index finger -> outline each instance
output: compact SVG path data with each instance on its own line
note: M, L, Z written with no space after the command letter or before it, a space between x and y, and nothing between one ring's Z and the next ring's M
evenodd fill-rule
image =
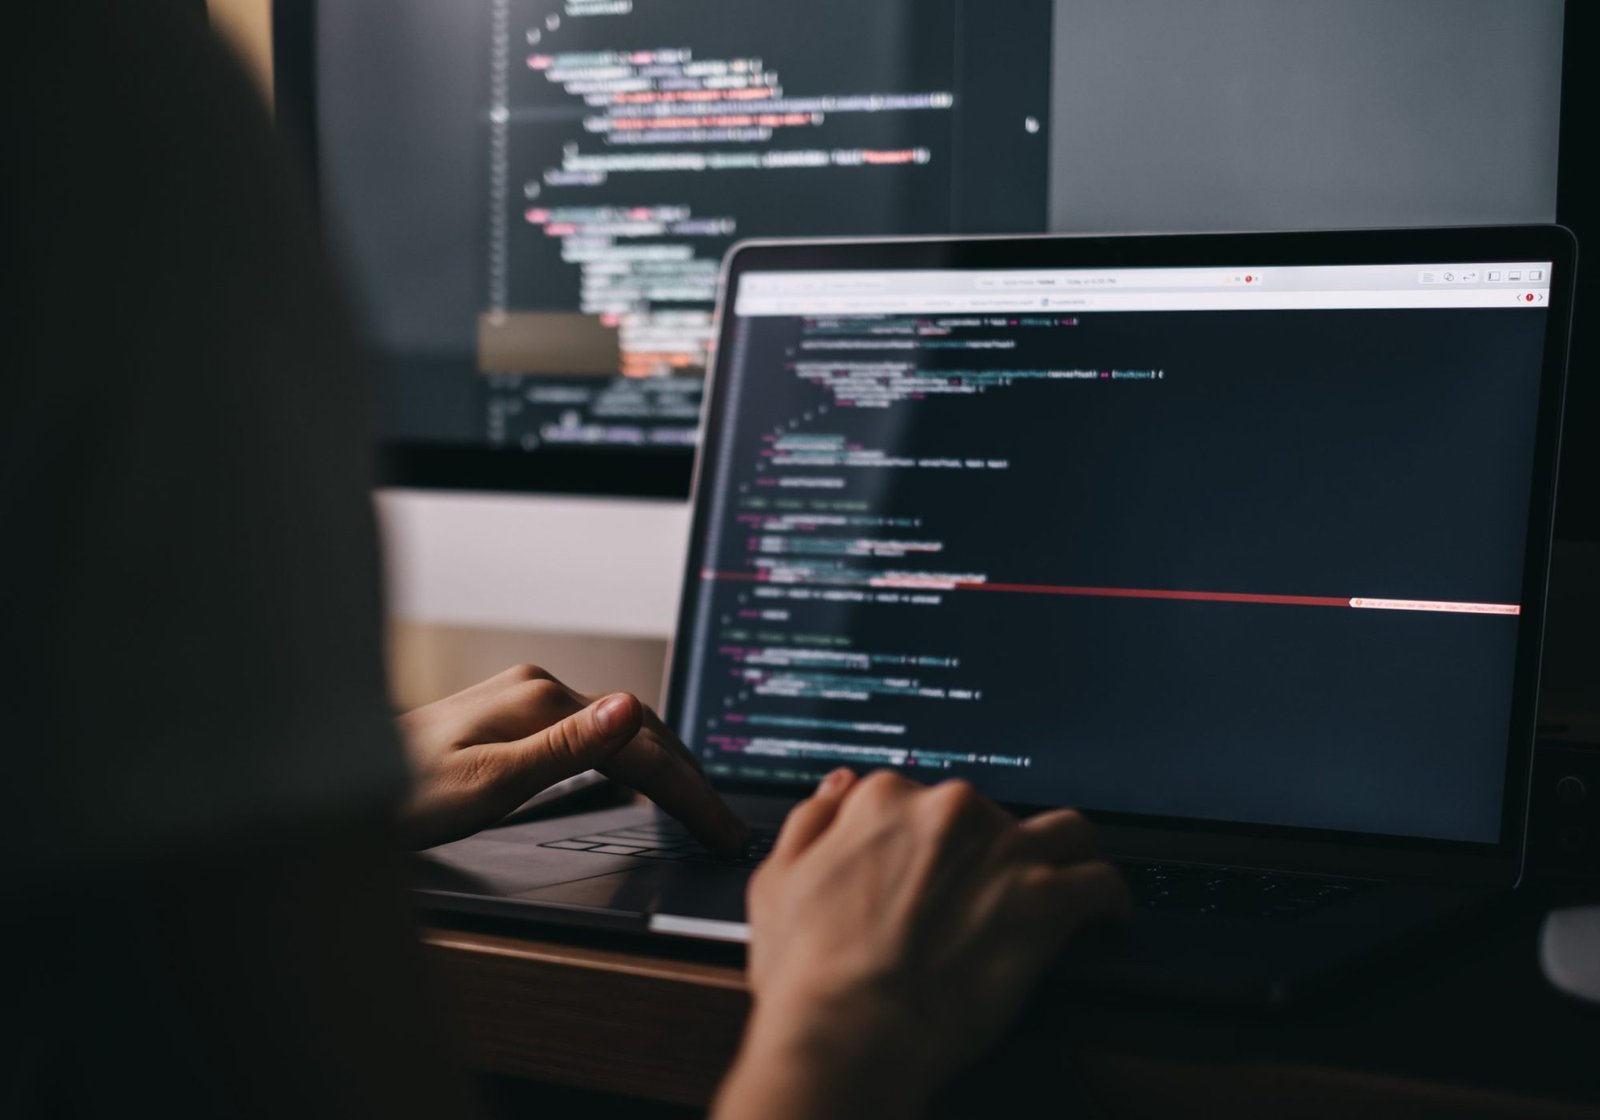
M749 841L748 829L720 798L685 747L665 728L644 730L612 756L600 769L603 773L642 794L685 825L695 837L710 848L728 853L742 853Z
M742 854L749 844L749 831L709 784L696 758L650 706L645 705L640 735L615 755L601 771L644 795L686 826L696 838L708 847L731 854ZM598 698L568 689L575 698L589 703Z
M1061 809L1044 812L1022 820L1011 830L1005 845L1006 854L1014 860L1061 864L1069 864L1091 859L1097 851L1096 831L1093 825L1075 809Z
M811 797L794 807L785 818L769 858L780 861L794 857L811 845L832 823L845 796L856 780L856 775L847 768L838 768L828 774Z

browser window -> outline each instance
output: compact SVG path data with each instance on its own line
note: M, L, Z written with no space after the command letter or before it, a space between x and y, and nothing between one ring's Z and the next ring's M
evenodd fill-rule
M751 272L739 280L708 469L706 540L691 630L681 730L713 776L803 782L840 763L966 777L1000 800L1167 816L1475 841L1498 838L1549 288L1550 262L1419 262L1404 265L1193 269Z

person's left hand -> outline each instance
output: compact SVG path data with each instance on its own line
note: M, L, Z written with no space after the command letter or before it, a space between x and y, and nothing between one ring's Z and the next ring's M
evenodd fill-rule
M556 782L591 768L645 795L683 822L700 841L722 851L740 851L748 841L747 831L710 786L688 750L652 711L627 692L593 697L576 692L536 666L520 665L460 692L402 715L397 721L414 770L414 790L400 817L404 840L417 849L464 837L496 822L528 798Z

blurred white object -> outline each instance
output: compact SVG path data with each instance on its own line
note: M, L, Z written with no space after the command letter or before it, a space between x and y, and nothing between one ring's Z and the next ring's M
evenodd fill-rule
M1600 904L1552 910L1545 918L1540 936L1540 963L1545 976L1557 988L1566 994L1600 1003Z
M384 540L390 614L407 621L608 636L666 638L674 632L690 517L685 502L576 498L385 489L378 492L377 505Z

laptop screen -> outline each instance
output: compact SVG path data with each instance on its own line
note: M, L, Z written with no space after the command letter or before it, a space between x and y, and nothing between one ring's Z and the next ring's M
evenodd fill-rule
M1486 843L1500 836L1552 261L1467 261L1375 265L744 272L730 296L707 452L675 687L677 725L713 777L802 786L835 766L900 768L926 780L961 776L1002 802Z

